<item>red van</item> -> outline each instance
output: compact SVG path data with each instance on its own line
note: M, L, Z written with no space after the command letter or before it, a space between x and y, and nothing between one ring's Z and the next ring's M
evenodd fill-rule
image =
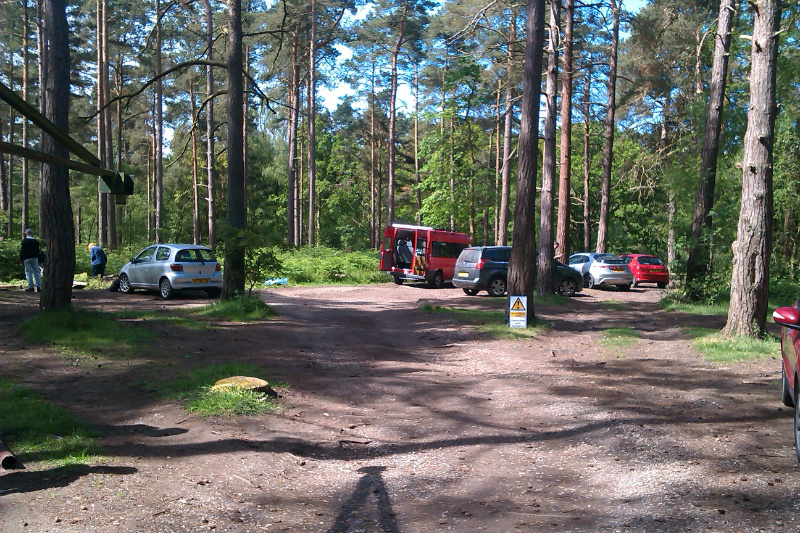
M440 288L444 282L453 279L456 260L462 250L471 244L471 239L467 234L428 227L398 224L393 224L385 229L380 258L380 270L387 271L392 275L395 283L402 284L405 280L416 281L427 281L431 287Z

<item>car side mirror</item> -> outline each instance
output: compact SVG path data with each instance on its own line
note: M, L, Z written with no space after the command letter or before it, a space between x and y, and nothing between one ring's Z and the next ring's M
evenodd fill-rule
M135 264L137 262L136 258L130 258L129 262L133 264Z
M791 329L800 329L800 311L793 307L780 307L773 312L773 320L778 324Z

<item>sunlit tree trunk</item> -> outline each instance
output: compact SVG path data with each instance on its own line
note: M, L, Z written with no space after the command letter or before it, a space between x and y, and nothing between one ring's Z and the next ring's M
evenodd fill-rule
M702 240L702 231L711 232L713 223L710 215L714 200L717 163L719 148L722 117L727 75L728 57L734 8L734 0L723 0L720 4L718 30L716 35L704 139L701 155L700 177L697 190L691 227L686 278L687 285L692 292L692 282L696 279L702 277L710 266L708 243Z
M40 309L47 311L68 308L71 304L72 284L75 268L75 253L74 226L70 196L68 170L64 167L44 163L41 205L44 224L44 232L47 236L48 265L44 272L40 302ZM69 134L69 95L70 89L68 28L67 24L65 0L44 0L47 35L46 50L48 70L46 90L47 96L45 116L65 133ZM44 135L43 149L45 153L65 158L69 158L69 151L48 135Z
M23 6L24 14L22 46L23 62L22 96L24 101L28 102L29 82L29 44L28 40L29 36L29 11L28 0L23 0ZM21 204L21 216L20 225L21 233L29 227L29 166L27 157L22 159ZM28 149L28 120L22 120L22 146Z
M154 191L155 209L155 242L163 242L162 230L164 222L163 187L163 89L162 80L160 76L162 71L162 36L160 15L162 10L160 0L156 0L156 57L155 66L157 79L156 84L156 138Z
M584 244L583 250L587 252L591 249L591 233L590 210L590 190L589 181L591 173L590 156L590 130L589 125L590 121L591 75L591 66L588 66L585 77L584 86L584 115L583 148L583 222Z
M533 296L535 277L536 240L535 231L535 200L538 157L538 139L539 105L541 88L542 54L544 35L545 0L529 0L527 7L527 21L525 63L523 82L523 97L521 107L521 122L519 140L519 158L513 233L513 243L508 272L508 293L509 299L515 295L525 295L528 299L528 325L532 324L535 319Z
M596 251L602 253L606 251L610 212L610 188L613 159L613 152L615 121L615 103L619 33L620 16L619 7L616 0L609 0L613 18L612 23L611 48L609 55L609 72L607 88L608 96L606 117L605 122L603 164L601 182L601 200L598 227L598 234Z
M192 189L193 211L192 213L193 229L192 233L193 237L193 244L199 244L200 240L199 192L198 189L198 170L197 147L195 116L196 116L196 106L194 90L194 78L191 77L189 83L190 106L191 120L190 118L191 130L192 162Z
M776 67L781 9L779 0L753 0L754 22L751 53L750 98L742 164L742 189L740 213L736 240L733 245L733 268L731 280L731 293L727 324L723 330L724 335L760 336L766 333L767 306L769 282L769 267L772 245L773 189L773 150L777 109L776 98Z
M506 83L503 146L503 164L501 174L501 192L498 237L497 244L505 246L508 242L507 235L510 212L510 192L511 168L513 107L514 95L513 91L514 55L516 39L516 14L512 9L506 62ZM529 0L530 3L538 0Z
M286 243L288 247L297 246L295 230L295 221L296 213L295 209L297 180L297 135L299 108L299 95L298 32L295 26L292 33L291 70L288 91L288 151L287 212L286 216L287 232Z
M543 159L542 170L542 182L540 200L540 235L538 257L537 291L539 295L544 295L554 293L553 270L552 266L554 253L553 242L553 192L556 176L556 103L559 41L559 0L549 0L549 19L547 53L548 57L546 73Z
M228 0L228 53L227 62L228 78L227 82L228 96L227 112L228 116L227 149L228 158L226 227L225 252L225 263L222 298L228 300L244 294L245 286L245 252L243 232L246 226L245 193L244 189L243 86L243 61L241 0Z
M211 248L216 247L216 187L214 122L214 102L212 98L206 105L206 138L207 194L208 238L208 243ZM205 41L207 49L206 54L209 62L213 61L213 11L209 0L204 0L205 14ZM211 98L214 93L214 84L213 69L212 65L206 65L206 88L207 98Z
M315 215L316 211L316 143L315 127L316 113L316 30L316 0L311 0L311 11L310 15L311 27L309 43L309 69L307 87L308 125L308 145L307 149L308 163L308 238L308 245L311 247L316 245L316 237L315 233L316 225Z
M572 126L573 64L573 42L574 0L566 0L565 7L563 50L563 58L560 118L561 126L558 205L558 213L556 239L557 243L555 253L556 259L565 263L570 253L570 233L571 177L571 148Z

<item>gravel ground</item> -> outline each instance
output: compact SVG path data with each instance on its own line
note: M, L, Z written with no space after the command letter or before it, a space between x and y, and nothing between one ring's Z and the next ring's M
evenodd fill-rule
M274 320L253 324L221 323L219 329L200 332L152 323L158 339L135 360L105 360L75 365L44 347L26 345L15 333L17 323L37 309L34 294L0 292L0 376L13 378L97 426L109 459L69 471L31 463L26 470L0 472L0 532L195 532L199 531L328 533L525 532L798 532L798 469L792 445L792 411L780 404L778 345L773 358L734 364L711 364L693 350L685 326L722 327L725 318L664 313L657 307L660 289L586 290L563 306L536 308L537 315L553 325L540 336L529 340L494 339L443 314L420 312L422 303L482 310L502 306L506 300L465 296L460 290L388 284L358 287L289 287L259 293L280 315ZM281 412L261 417L200 419L157 397L144 383L167 373L226 360L253 362L292 384L281 396ZM163 303L156 294L76 293L75 306L103 309L159 309L207 304L202 296L189 294ZM608 349L598 343L603 328L632 327L641 337L631 347Z

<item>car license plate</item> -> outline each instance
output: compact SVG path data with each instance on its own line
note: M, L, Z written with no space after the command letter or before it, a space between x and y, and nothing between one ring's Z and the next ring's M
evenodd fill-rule
M210 281L209 278L195 278L191 281L194 283L207 283Z
M622 272L624 271L624 267L612 267L611 270L615 272Z
M467 278L469 274L467 273L469 272L459 272L458 275L459 278Z

